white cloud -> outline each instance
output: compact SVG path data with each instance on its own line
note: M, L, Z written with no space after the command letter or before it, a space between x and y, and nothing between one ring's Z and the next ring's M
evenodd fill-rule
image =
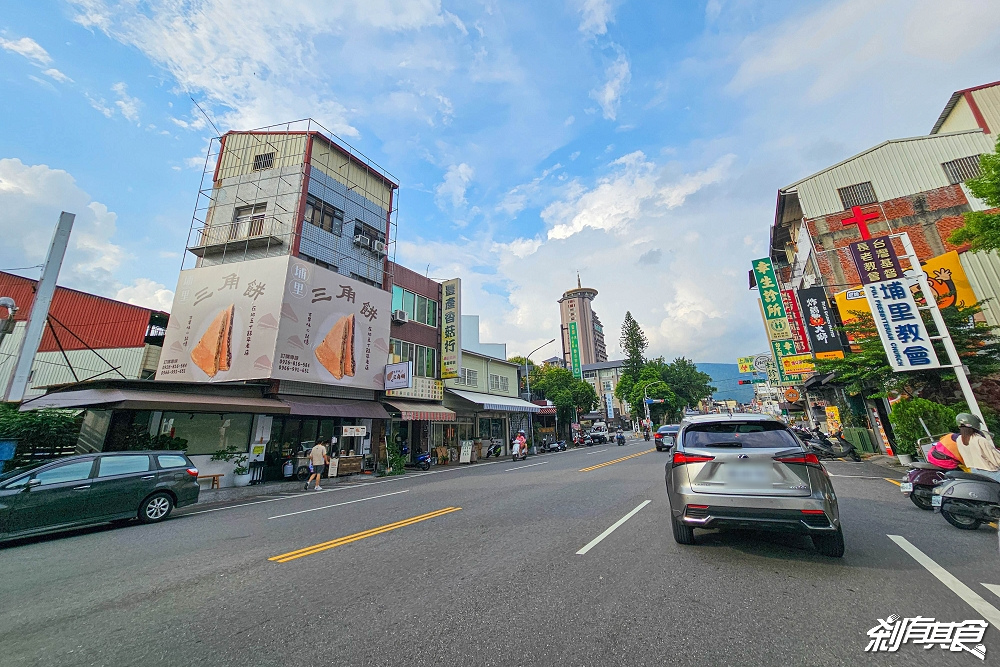
M114 274L128 258L124 250L112 241L116 233L117 215L100 202L93 201L88 194L80 189L71 175L65 171L42 165L25 165L18 159L0 158L0 233L5 241L0 247L0 266L23 266L44 261L54 227L62 210L75 213L76 217L60 279L60 284L112 297L121 286Z
M466 191L473 176L473 170L467 163L461 163L448 168L443 181L435 188L436 200L439 207L443 209L449 206L454 209L462 208L467 205Z
M115 113L114 108L110 107L103 98L96 98L85 92L85 97L93 108L97 110L107 118L111 118Z
M139 99L128 94L127 89L127 85L123 82L119 82L112 85L111 90L115 93L118 98L115 103L123 117L132 122L138 123L139 119L138 110L142 103Z
M34 64L40 67L48 65L52 62L52 58L45 49L32 39L28 37L23 37L16 40L8 40L0 37L0 47L7 51L23 56Z
M579 27L579 31L590 37L607 34L607 24L614 21L614 8L612 0L577 0L578 6L578 11L581 15L581 21Z
M72 79L59 70L55 68L50 68L43 71L42 73L47 76L61 83L71 83L74 81Z
M614 62L608 65L605 72L606 80L602 86L591 91L590 97L596 101L602 110L604 118L615 121L621 96L623 95L631 79L630 65L628 59L623 51L619 50L618 54Z
M145 278L137 278L132 285L123 287L117 291L115 298L120 301L153 309L169 312L172 305L174 293L161 284Z

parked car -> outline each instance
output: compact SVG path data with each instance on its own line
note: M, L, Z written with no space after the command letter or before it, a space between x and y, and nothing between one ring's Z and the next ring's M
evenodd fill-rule
M659 427L654 435L654 444L657 451L663 451L669 449L674 443L680 426L676 424L672 425L664 425Z
M0 540L119 520L136 519L144 523L154 523L166 519L174 508L197 503L200 488L197 481L198 470L183 451L131 451L77 455L32 464L0 475Z
M666 464L666 483L674 538L680 544L695 544L694 529L731 527L794 532L810 536L817 550L825 556L842 557L845 547L837 502L831 479L814 453L809 453L785 424L767 416L758 414L727 414L691 416L682 422L671 461Z

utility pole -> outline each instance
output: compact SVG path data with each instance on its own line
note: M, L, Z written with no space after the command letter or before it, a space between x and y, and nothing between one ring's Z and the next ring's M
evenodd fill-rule
M57 281L76 214L63 211L54 231L40 280L37 285L34 300L11 380L4 397L5 401L20 402L23 398L28 385L33 362L44 332Z
M651 427L651 415L649 405L648 391L649 387L654 386L658 384L667 384L662 381L654 381L644 387L644 401L646 417L647 422L650 422L650 429Z
M555 341L554 338L531 351L525 358L525 373L526 385L528 396L528 402L531 403L530 377L528 369L528 363L531 355ZM528 412L529 426L529 434L531 435L532 449L536 447L534 440L532 413Z

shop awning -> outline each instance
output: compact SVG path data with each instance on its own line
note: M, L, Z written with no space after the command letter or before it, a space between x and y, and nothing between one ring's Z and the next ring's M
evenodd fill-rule
M438 404L432 403L424 403L415 401L391 400L384 401L393 408L401 413L401 419L405 421L456 421L456 414L452 411Z
M557 415L557 408L554 406L540 406L539 415Z
M526 412L537 413L541 410L540 406L531 403L518 398L500 396L447 388L446 393L478 405L487 410L514 412Z
M371 401L295 396L279 396L280 402L285 405L289 414L296 415L319 417L336 417L357 418L388 419L389 415L380 403Z
M93 388L71 391L57 391L25 401L20 406L21 412L44 408L76 408L97 407L107 409L160 410L203 412L258 413L287 414L289 410L288 406L276 400L243 395L218 395L207 393L168 391L149 391L130 389Z

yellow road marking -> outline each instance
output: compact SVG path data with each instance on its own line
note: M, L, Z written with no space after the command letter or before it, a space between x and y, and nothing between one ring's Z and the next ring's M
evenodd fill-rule
M655 449L650 449L641 452L620 458L600 464L581 469L580 472L585 472L590 471L607 466L630 459L652 452Z
M283 563L307 556L373 536L461 510L461 507L449 507L443 509L357 533L269 558L269 561Z
M884 478L885 480L898 486L900 486L902 482L889 478Z

